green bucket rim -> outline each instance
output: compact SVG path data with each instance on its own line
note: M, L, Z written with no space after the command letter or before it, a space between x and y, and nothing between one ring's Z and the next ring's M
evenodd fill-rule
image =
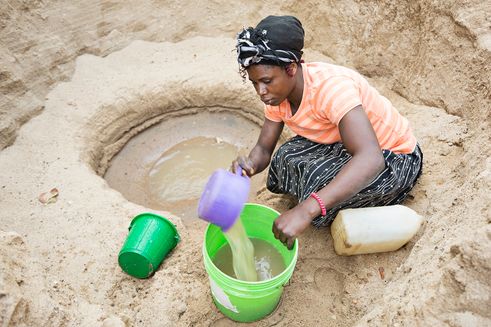
M129 227L128 230L132 230L131 229L136 222L138 220L139 220L145 216L150 216L156 218L158 218L166 223L171 227L175 234L174 238L178 239L177 240L176 246L180 241L180 236L178 232L177 227L171 221L164 217L154 213L148 212L144 212L146 213L141 213L134 217L131 222Z
M296 263L298 256L298 239L295 240L294 245L293 251L295 251L293 258L288 266L279 274L273 278L263 281L246 281L235 278L221 271L214 263L212 259L208 254L206 247L206 236L210 228L217 228L213 224L209 223L205 231L205 236L203 240L202 252L204 260L208 261L216 270L221 279L231 280L238 284L235 286L242 286L246 287L249 292L254 291L254 288L249 288L252 286L261 286L261 291L265 285L271 284L271 287L276 287L285 283L291 276L292 270ZM244 208L247 206L259 206L271 210L280 215L278 211L265 205L253 203L245 203ZM287 279L284 281L282 280Z
M141 279L145 279L150 277L151 276L155 273L156 269L150 259L149 259L139 251L131 251L135 249L129 249L127 250L123 250L119 252L118 257L118 263L122 270L127 274L133 277ZM149 268L146 274L144 275L140 275L126 269L124 269L128 267L124 265L121 265L121 258L127 254L137 255L140 257L145 260ZM122 267L124 266L125 268Z

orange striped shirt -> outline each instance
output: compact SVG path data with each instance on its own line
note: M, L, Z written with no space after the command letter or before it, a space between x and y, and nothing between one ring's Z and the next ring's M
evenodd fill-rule
M302 64L304 87L302 101L295 115L291 115L290 103L286 99L278 106L272 106L266 105L265 112L265 117L272 121L279 122L283 121L293 132L317 143L329 144L341 141L340 133L337 126L346 113L361 104L372 125L381 148L390 150L396 153L410 153L414 151L417 141L411 130L408 120L401 115L392 105L388 99L381 95L376 89L369 85L366 79L358 73L348 68L326 63L314 62Z

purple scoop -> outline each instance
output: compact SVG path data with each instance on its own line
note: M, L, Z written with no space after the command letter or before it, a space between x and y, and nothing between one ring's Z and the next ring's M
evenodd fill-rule
M228 230L235 222L239 216L248 198L250 187L250 179L240 173L241 169L234 174L223 169L218 169L210 177L205 187L198 204L198 216L202 219L219 226L224 231Z

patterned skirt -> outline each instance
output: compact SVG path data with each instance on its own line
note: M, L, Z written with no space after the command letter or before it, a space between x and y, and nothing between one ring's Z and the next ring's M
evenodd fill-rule
M283 144L273 156L268 174L267 187L273 193L293 195L300 202L308 198L312 192L317 192L331 182L337 174L352 157L344 147L342 143L326 144L319 144L300 136L295 136ZM423 155L418 144L412 154L397 154L387 150L382 150L385 161L385 169L367 186L356 195L328 210L326 215L317 217L311 222L315 226L325 226L331 223L340 209L393 205L401 203L405 198L422 172Z

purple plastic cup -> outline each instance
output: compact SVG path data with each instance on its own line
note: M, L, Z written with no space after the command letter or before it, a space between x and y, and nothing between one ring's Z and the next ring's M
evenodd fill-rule
M208 181L200 198L198 206L198 216L202 219L219 226L223 231L227 231L235 222L239 216L248 198L250 187L250 181L249 177L241 175L241 168L235 174L223 169L217 169L211 176Z

